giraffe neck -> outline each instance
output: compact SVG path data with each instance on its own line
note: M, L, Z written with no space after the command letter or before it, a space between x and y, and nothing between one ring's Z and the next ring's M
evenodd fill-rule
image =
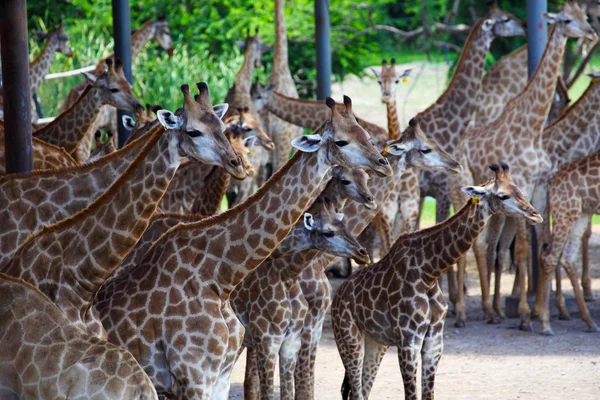
M234 92L235 96L235 106L240 107L247 106L253 116L258 117L254 109L253 103L251 96L252 77L255 66L255 60L257 56L254 52L253 46L250 46L246 51L243 65L236 75Z
M47 278L53 274L61 274L50 279L55 282L68 283L68 289L56 291L49 289L51 300L58 304L67 304L63 309L70 308L69 304L81 309L89 306L99 288L120 264L141 237L157 207L162 196L179 165L179 161L172 161L173 147L173 132L158 127L146 145L120 178L101 196L84 210L70 218L43 230L30 238L20 248L5 269L9 273L16 273L21 277L36 282L38 275ZM60 254L54 259L58 265L34 262L37 255L42 256L56 249L56 244L68 241L70 250ZM53 271L40 272L33 269L36 265Z
M287 31L285 23L284 0L275 0L275 43L273 65L273 70L272 74L282 75L286 74L290 75L288 61L288 50Z
M433 139L445 150L451 153L458 144L460 135L470 122L476 102L477 95L480 89L485 59L493 38L492 32L484 31L481 27L485 18L482 18L473 26L465 44L452 79L448 87L435 104L416 117L421 123L423 131ZM444 109L445 124L451 124L451 129L439 129L435 121L437 113L432 111L438 108Z
M212 165L201 164L193 162L189 163L179 168L175 176L171 182L161 202L160 209L166 212L190 213L195 199L201 192L205 190L203 182L204 179L213 167Z
M198 275L202 276L203 284L211 287L225 300L239 283L269 256L292 229L307 207L318 196L318 188L330 167L324 160L326 156L324 150L313 153L297 152L277 173L250 198L240 205L214 218L190 224L178 226L163 236L163 239L148 251L144 261L151 262L154 251L159 253L168 248L180 255L180 261L176 264L165 268L177 268L182 264L191 264L191 267L200 268ZM196 252L206 250L205 246L212 246L221 247L221 251L227 252L218 263L210 262L210 271L202 271L202 266L198 267ZM165 262L173 262L173 257L166 257ZM210 232L211 238L205 236ZM189 249L197 249L190 253ZM214 244L209 242L212 237ZM220 243L225 241L234 243Z
M92 86L88 86L83 93L71 107L59 115L56 119L46 126L34 132L34 136L46 142L63 148L69 153L74 152L86 133L93 124L103 104L99 94Z
M386 102L387 115L388 129L388 140L396 140L400 138L401 132L397 110L395 97L391 100Z
M544 130L543 135L543 141L544 148L550 158L553 170L557 170L563 165L583 156L587 155L596 150L596 146L591 145L597 141L598 126L600 123L600 119L595 111L600 105L600 83L593 82L575 104L570 107L563 116ZM577 146L580 144L584 146Z
M156 26L154 21L147 21L139 30L135 32L131 39L131 46L132 60L134 60L147 43L153 38L155 34Z
M550 109L562 60L567 39L564 37L562 28L556 27L552 31L541 60L537 68L526 87L517 98L511 101L507 107L513 106L512 112L527 116L528 132L536 139L540 137Z
M444 222L431 228L401 236L392 247L387 255L380 261L381 265L389 266L389 268L400 268L404 271L414 269L425 283L429 287L452 265L470 249L485 226L490 216L489 208L485 202L476 205L470 200L459 212ZM421 264L410 262L393 262L393 260L407 258L421 260ZM406 254L408 248L410 253Z
M219 210L222 200L229 185L231 176L222 168L213 165L213 168L205 178L203 190L199 191L193 203L192 210L193 213L199 216L210 216L216 214Z
M37 92L49 70L53 61L57 48L58 39L54 33L51 33L48 37L41 52L30 65L30 88L32 94Z

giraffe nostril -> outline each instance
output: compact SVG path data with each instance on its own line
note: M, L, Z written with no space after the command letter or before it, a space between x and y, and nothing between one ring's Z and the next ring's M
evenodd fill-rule
M238 160L240 159L231 159L229 162L231 166L235 167L233 168L238 168L241 164L242 163Z
M366 250L367 249L362 248L359 250L359 254L363 256L367 256L368 254Z
M388 165L389 165L389 163L387 159L382 157L378 159L378 163L385 166Z
M372 196L366 196L366 201L370 203L370 202L374 202L372 201L374 200Z

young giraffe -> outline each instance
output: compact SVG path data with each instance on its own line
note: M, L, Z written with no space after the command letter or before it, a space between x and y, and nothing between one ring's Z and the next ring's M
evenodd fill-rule
M572 163L563 165L556 174L549 182L548 193L549 207L552 214L552 235L549 241L549 245L541 255L541 273L532 316L539 316L542 323L542 335L554 335L550 322L549 308L552 272L556 270L557 282L560 281L560 266L564 268L571 282L581 317L586 323L588 327L588 332L599 332L600 330L591 317L584 298L577 276L577 265L578 254L582 245L582 238L591 220L593 214L600 213L600 195L598 191L598 178L600 174L600 153L597 152ZM556 302L564 317L568 317L560 285L557 283Z
M122 120L123 126L131 132L129 138L125 143L126 145L138 139L150 130L154 126L158 124L155 114L164 107L158 105L154 105L147 103L146 106L146 110L144 111L143 107L137 107L135 114L138 120L135 120L129 116L124 115Z
M27 282L0 273L0 348L1 360L0 374L3 378L0 384L0 399L31 399L38 398L57 400L61 399L136 400L158 399L151 381L130 353L104 341L100 341L83 332L71 323L55 305L42 293Z
M42 32L37 32L36 36L41 39L46 39L44 46L41 52L29 65L30 90L32 95L37 92L49 70L52 64L56 52L62 53L67 57L72 57L72 51L69 45L69 38L64 29L62 20L59 26L48 33ZM0 87L0 110L3 110L3 97L1 94L2 91ZM37 121L37 113L34 113L32 122Z
M299 281L303 295L309 306L309 311L306 317L301 340L301 346L295 371L295 385L296 399L314 399L315 364L317 347L322 333L325 317L331 303L332 288L324 272L328 264L334 259L330 256L321 255L316 257L305 257L309 264L303 269ZM447 154L424 136L418 126L417 121L413 119L409 124L410 129L406 130L397 141L393 142L386 147L385 153L390 155L390 163L394 171L394 177L381 180L370 180L370 187L374 200L378 204L385 204L388 198L401 187L402 172L411 167L426 169L446 169L453 172L459 171L461 167ZM373 219L380 209L372 211L351 203L344 208L346 225L352 229L352 235L359 235ZM423 152L422 149L431 149L431 152Z
M472 199L455 215L435 227L400 236L388 254L379 262L357 271L343 283L334 295L332 306L332 318L335 340L344 365L346 374L342 388L342 398L355 400L368 399L380 362L389 346L397 346L399 361L404 387L405 399L417 400L417 370L420 354L422 361L422 400L434 399L434 382L436 370L443 351L443 332L447 306L437 280L460 257L464 256L483 229L490 216L498 213L523 217L531 223L540 223L542 219L511 179L506 163L502 168L495 164L489 167L497 174L495 178L480 186L469 186L462 188Z
M199 113L201 108L213 111L207 98L203 96L198 104L191 97L187 85L182 86L186 105L183 116L179 117L166 110L159 111L159 119L169 130L159 127L151 133L147 143L121 177L102 195L86 208L72 217L45 228L30 237L17 251L3 270L7 274L20 277L36 285L58 306L73 323L95 336L104 337L103 328L91 305L97 291L135 245L145 230L180 162L185 157L200 162L212 162L225 156L236 162L227 168L238 177L243 177L244 173L237 161L237 157L223 136L219 143L212 144L200 134L210 124L218 126L221 135L223 126L209 119L220 122L216 114L204 114L204 121L194 122L193 115Z
M543 56L537 69L523 92L508 103L500 117L487 125L467 130L462 136L460 150L461 162L468 166L459 177L451 179L453 201L456 206L462 203L463 197L458 188L474 181L481 181L484 176L484 170L480 165L494 159L503 159L518 167L518 174L514 176L515 181L528 198L532 197L534 187L543 172L550 168L548 157L541 147L541 136L552 100L567 37L585 37L595 41L596 34L586 20L586 16L576 4L565 3L564 9L558 14L546 14L547 18L556 23L548 42ZM478 266L482 296L482 309L491 322L498 322L502 309L493 310L490 299L487 270L491 270L500 236L510 239L501 241L510 245L516 229L519 243L527 243L527 233L524 221L495 216L473 246ZM519 313L521 319L520 330L531 330L526 289L520 290ZM527 252L518 251L519 279L521 288L526 288L527 266ZM458 326L463 326L466 320L463 293L459 290L457 294L456 314ZM464 274L464 261L459 264L458 288L463 284Z
M269 399L274 397L273 377L278 354L280 367L281 398L294 399L294 370L301 343L301 335L308 308L298 282L299 276L314 254L315 250L342 257L351 257L362 263L369 262L368 254L347 230L339 215L348 197L374 210L376 205L367 186L368 176L363 170L335 167L332 171L334 176L317 201L305 212L304 221L299 221L293 229L270 257L245 279L232 293L230 302L233 310L246 329L243 345L247 350L247 359L244 392L245 399Z
M371 169L380 175L387 176L393 174L389 162L376 151L367 132L358 125L353 117L351 100L345 96L346 111L342 114L335 109L333 99L327 98L332 116L315 134L302 136L292 142L300 151L246 202L215 217L188 224L181 224L170 230L148 251L142 263L106 283L99 294L96 306L109 333L110 340L129 349L151 377L159 393L186 398L226 399L229 391L229 376L241 344L244 329L229 306L229 296L239 283L272 253L293 227L308 205L316 198L323 179L333 165ZM202 373L197 373L200 364Z
M33 233L48 225L54 224L75 214L85 208L99 196L104 193L129 166L149 138L148 134L118 151L86 166L59 170L41 171L24 174L15 174L0 178L0 217L4 223L0 225L0 268L4 266L19 246ZM191 107L184 103L183 112L189 118L185 129L200 129L205 136L195 139L208 149L213 149L217 152L223 152L227 149L226 140L222 139L222 122L217 118L225 112L226 105L216 105L213 110L208 107ZM210 157L203 161L210 163L227 164L228 171L235 172L227 159L227 154L222 154L222 158ZM199 84L207 92L203 96L208 97L208 87Z
M77 166L78 164L63 148L59 148L53 145L47 143L34 137L32 138L33 160L33 170L44 170L64 168ZM0 131L0 176L6 174L5 167L5 157L4 136L4 132Z
M123 73L123 65L118 61L114 67L112 61L107 59L108 70L99 76L88 73L83 73L88 81L88 86L76 102L49 124L33 133L34 137L43 140L48 143L64 148L68 153L73 154L89 130L95 126L95 121L102 106L108 104L131 112L136 111L136 106L140 105ZM89 158L89 154L85 159L78 159L79 163L83 163Z
M284 0L275 0L275 41L273 63L271 72L268 79L268 84L275 86L280 93L293 98L298 98L298 93L289 68L288 59L288 50L287 31L285 23L285 7ZM283 120L274 115L267 115L267 124L263 123L275 143L275 148L272 154L272 170L275 171L285 164L289 158L292 149L291 142L292 139L302 134L302 128L301 128Z
M107 132L107 139L105 143L102 138L103 134L102 131L97 131L95 135L95 147L87 161L87 163L93 162L104 156L111 154L116 151L112 138L113 136L112 132Z
M131 37L132 53L132 62L147 43L151 40L156 40L162 49L166 51L170 57L173 53L173 43L168 26L167 21L162 17L155 21L148 21ZM116 144L118 128L117 113L116 108L109 106L105 106L101 110L96 121L95 128L88 131L77 150L78 158L84 160L89 156L93 139L93 135L96 129L107 129L113 131L115 135L114 139ZM85 83L81 83L71 90L63 107L64 110L75 102L85 87ZM101 60L96 65L96 75L106 68L106 61L115 57L111 55Z

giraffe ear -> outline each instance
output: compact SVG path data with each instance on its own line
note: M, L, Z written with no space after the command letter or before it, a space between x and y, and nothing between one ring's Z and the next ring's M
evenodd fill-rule
M127 115L123 115L122 117L122 121L123 125L128 131L132 131L133 130L135 126L135 122L133 118L131 116Z
M344 214L342 213L336 213L336 218L340 221L342 221L344 217Z
M213 108L213 110L219 118L220 119L224 118L223 117L226 113L229 107L229 104L227 103L224 103L216 105Z
M379 77L379 73L374 68L370 67L371 70L377 78Z
M255 135L247 137L243 140L244 146L250 149L251 149L254 147L258 140L257 136L253 136Z
M236 44L242 52L245 51L246 47L246 42L244 41L236 41Z
M322 143L322 139L320 135L316 134L312 134L310 135L304 135L294 139L291 142L292 146L297 149L304 152L315 152L321 147Z
M485 188L480 186L468 186L460 188L462 191L472 199L475 195L479 196L483 196L487 194L487 192Z
M314 219L311 213L305 213L304 216L304 225L307 230L312 231L314 226Z
M495 23L495 21L491 19L486 19L481 26L481 29L486 32L491 30L493 27Z
M554 13L543 13L542 16L542 18L551 24L555 23L558 19L558 15Z
M92 73L88 72L82 72L83 75L87 82L91 85L92 85L97 81L98 77Z
M401 156L407 152L408 148L404 145L397 143L393 144L388 144L385 149L385 152L392 155L397 156Z
M157 117L162 126L168 129L180 129L183 124L183 119L177 116L169 110L163 110L165 109L157 111Z
M265 53L270 52L273 50L273 46L264 44L261 44L260 47L261 53Z
M408 69L407 69L400 73L398 76L400 78L408 77L412 71L412 68Z

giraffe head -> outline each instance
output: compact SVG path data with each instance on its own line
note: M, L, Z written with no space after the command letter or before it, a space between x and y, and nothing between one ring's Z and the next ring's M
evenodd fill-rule
M314 215L309 213L305 213L303 218L305 233L308 237L308 242L313 248L335 256L355 259L360 264L369 264L370 260L367 252L351 234L343 222L343 214L336 213L333 203L326 197L321 196L317 200L321 206L320 213Z
M118 59L115 65L111 59L107 59L105 62L108 68L107 70L98 75L86 72L83 74L88 82L98 94L103 104L115 106L117 109L134 112L140 103L132 91L132 86L127 80L123 72L123 65Z
M522 216L531 224L541 223L543 219L536 209L531 205L527 199L513 181L510 175L509 167L505 162L500 165L494 164L490 165L490 169L495 173L495 177L481 186L467 186L462 188L462 191L472 198L474 204L482 203L482 205L487 206L491 214L501 214L509 216Z
M396 62L395 58L392 58L390 67L387 63L387 60L383 59L382 64L381 71L378 73L375 69L371 68L376 77L381 89L382 97L381 96L382 102L386 104L391 102L395 102L397 84L402 80L403 82L409 75L412 69L408 69L401 71L396 69Z
M544 13L543 16L548 22L556 25L556 29L559 29L565 37L580 38L584 38L596 42L598 39L596 32L587 21L587 17L585 13L577 3L573 3L565 2L563 9L558 13Z
M589 0L585 1L580 1L580 5L581 5L583 10L590 16L600 17L600 0Z
M233 134L235 135L228 135L231 145L235 152L239 155L246 174L248 176L252 177L255 175L255 171L254 167L252 163L248 157L253 151L254 146L258 140L257 136L249 136L245 138L241 135Z
M184 96L184 105L176 114L166 110L161 110L157 112L158 119L165 128L179 132L177 136L179 142L177 147L181 155L207 164L220 166L235 178L242 179L246 176L240 158L235 152L224 134L225 126L221 119L229 107L226 103L217 105L213 107L210 100L208 85L204 82L199 82L197 86L200 93L193 99L190 93L188 85L182 85L181 90Z
M225 122L229 130L233 129L236 134L240 134L247 137L249 135L255 135L260 145L270 151L274 149L274 144L272 140L263 130L259 121L256 120L249 111L249 109L247 106L237 109L237 114L228 118Z
M337 111L335 102L332 97L327 97L326 102L331 111L331 118L325 122L312 135L303 135L291 141L292 146L304 152L320 152L322 161L331 166L338 165L349 168L359 168L371 170L381 176L391 176L393 171L387 159L380 154L373 144L373 140L366 130L359 125L352 111L352 101L348 96L344 96L344 102L346 109L342 112Z
M261 66L261 62L262 54L271 50L273 46L266 45L261 43L258 30L257 28L254 36L251 36L248 28L246 38L243 42L236 42L240 48L245 54L245 59L252 64L254 68L258 68Z
M167 22L165 17L159 17L157 21L154 23L155 29L152 39L156 40L161 48L167 52L169 56L173 56L174 49L173 42Z
M69 37L66 32L64 27L62 19L59 24L56 28L49 32L35 32L36 38L43 39L50 38L50 43L54 48L57 52L63 53L67 57L71 57L73 54L72 50L69 44Z
M113 133L110 131L107 132L107 139L105 143L103 140L103 135L102 131L98 130L95 134L95 149L91 152L87 162L92 162L104 156L112 153L116 151L113 140Z
M523 22L509 12L504 11L499 8L495 0L490 3L490 11L487 18L488 18L484 23L483 29L489 29L493 36L499 37L523 36L526 34Z
M461 165L457 162L447 153L439 147L431 140L427 138L421 129L417 120L414 117L409 123L409 127L398 140L389 142L383 152L384 156L388 154L403 158L404 168L414 167L426 170L445 170L455 174L462 171Z
M377 205L371 192L368 186L369 175L364 170L355 168L353 169L336 166L332 170L333 177L331 181L333 196L336 197L350 199L358 203L362 204L369 209L375 209Z

